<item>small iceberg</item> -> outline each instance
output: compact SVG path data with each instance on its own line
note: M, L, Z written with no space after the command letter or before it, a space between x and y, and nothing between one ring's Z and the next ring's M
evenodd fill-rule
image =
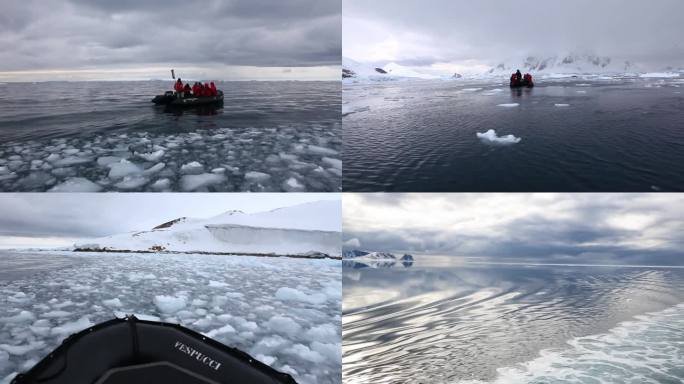
M639 77L644 78L675 78L680 76L679 73L665 72L653 72L651 73L645 73L640 75Z
M557 103L553 105L556 107L568 107L571 105L567 104Z
M495 130L491 129L483 133L476 133L477 137L485 144L498 145L509 145L517 143L521 141L521 138L516 137L511 134L504 136L497 136Z
M498 104L497 106L501 107L505 107L509 108L518 107L519 105L519 103L505 103L503 104Z

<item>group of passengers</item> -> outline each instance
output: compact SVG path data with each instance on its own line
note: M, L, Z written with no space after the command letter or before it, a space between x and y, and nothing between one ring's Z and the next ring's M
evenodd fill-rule
M180 77L175 84L174 89L180 97L209 97L218 96L218 91L214 83L214 82L207 83L195 82L191 87L189 83L187 83L184 85Z
M516 72L511 75L510 81L512 85L528 85L533 83L532 76L531 74L527 73L523 76L519 68Z

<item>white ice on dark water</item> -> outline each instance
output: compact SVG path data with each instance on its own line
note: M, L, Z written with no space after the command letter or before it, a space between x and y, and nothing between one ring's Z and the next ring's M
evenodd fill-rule
M517 143L521 141L521 138L516 137L511 134L503 136L497 136L496 131L491 129L483 133L476 133L477 137L485 144L498 145L508 145Z
M0 383L6 384L18 372L24 371L59 345L66 336L100 322L128 314L135 314L140 318L177 323L204 334L230 346L236 347L278 370L288 372L300 383L340 383L341 376L341 262L332 260L310 260L286 258L238 256L147 254L127 254L75 253L50 251L43 256L76 257L76 265L44 273L40 276L0 283Z
M553 105L556 107L568 107L571 105L569 104L561 103L557 103Z
M140 132L97 134L93 136L49 139L43 141L11 142L0 144L0 191L94 192L99 191L301 191L339 191L341 187L341 172L337 162L341 162L341 148L340 127L314 124L307 130L290 126L280 126L273 128L243 128L237 129L221 128L184 133L168 133Z
M518 107L519 105L519 103L504 103L502 104L498 104L497 106L501 107L505 107L509 108Z
M536 359L512 367L498 368L498 378L489 383L496 384L557 383L580 384L585 383L608 384L639 383L681 383L684 378L684 371L681 366L684 356L684 303L662 311L636 316L634 320L621 323L606 333L575 338L568 341L568 348L543 350ZM486 384L482 381L463 380L459 384Z

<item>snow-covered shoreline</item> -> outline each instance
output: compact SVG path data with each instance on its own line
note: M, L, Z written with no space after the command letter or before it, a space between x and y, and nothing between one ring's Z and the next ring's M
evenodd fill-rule
M341 226L339 222L341 215L341 203L337 201L319 201L263 212L248 214L237 211L230 211L207 219L198 219L182 217L159 225L153 229L122 233L91 240L75 245L75 250L82 251L121 252L144 252L193 253L235 255L308 257L320 258L329 257L338 258L341 253Z

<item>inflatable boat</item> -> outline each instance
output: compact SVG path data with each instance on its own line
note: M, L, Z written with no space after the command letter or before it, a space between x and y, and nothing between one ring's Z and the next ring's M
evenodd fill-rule
M178 98L172 91L168 91L164 94L155 96L152 100L153 103L157 105L164 105L170 107L185 107L204 106L221 105L224 99L223 91L218 91L218 96L210 96L196 97L192 96L183 98Z
M523 81L510 81L510 88L529 88L534 87L534 84L531 80L530 82L522 80Z
M176 324L140 320L133 316L122 319L114 319L89 328L70 336L56 349L27 372L18 374L10 384L44 383L49 384L161 384L171 383L204 384L297 384L290 375L278 371L256 360L246 353L226 346L210 338Z

